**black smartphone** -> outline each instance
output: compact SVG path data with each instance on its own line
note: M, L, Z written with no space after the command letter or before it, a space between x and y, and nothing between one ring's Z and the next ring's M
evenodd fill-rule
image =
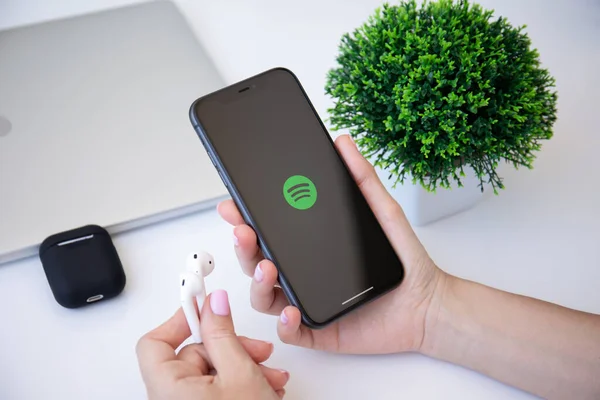
M191 106L190 117L192 124L246 222L256 231L263 254L276 265L279 273L279 283L291 304L300 309L303 323L312 328L321 328L351 311L398 286L404 277L404 268L330 137L296 76L285 68L276 68L227 87L196 100Z

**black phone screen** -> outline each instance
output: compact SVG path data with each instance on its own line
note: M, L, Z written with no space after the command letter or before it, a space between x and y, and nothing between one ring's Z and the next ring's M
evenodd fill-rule
M198 100L192 111L208 147L230 190L234 187L239 206L245 208L263 244L291 289L303 313L314 324L326 324L347 311L397 286L403 278L403 267L366 201L338 153L295 76L285 69L275 69Z

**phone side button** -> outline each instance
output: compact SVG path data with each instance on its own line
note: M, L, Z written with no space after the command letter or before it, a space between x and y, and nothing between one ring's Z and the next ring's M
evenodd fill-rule
M207 151L207 153L213 165L216 167L217 164L216 163L214 157L210 151Z
M222 181L226 187L228 186L227 182L222 173L221 169L217 168L217 171Z

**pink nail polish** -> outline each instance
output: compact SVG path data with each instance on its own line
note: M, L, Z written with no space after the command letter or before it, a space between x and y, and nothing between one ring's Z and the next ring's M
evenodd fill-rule
M283 325L287 324L289 320L284 310L284 311L281 312L280 319Z
M261 267L259 263L255 269L254 275L254 279L258 282L262 282L262 281L264 277L264 272L263 272Z
M222 316L227 316L230 312L230 307L228 299L228 295L226 291L222 290L217 290L210 295L210 305L212 310L214 314Z
M239 240L235 234L234 232L233 236L233 240L234 244L236 247L239 246Z

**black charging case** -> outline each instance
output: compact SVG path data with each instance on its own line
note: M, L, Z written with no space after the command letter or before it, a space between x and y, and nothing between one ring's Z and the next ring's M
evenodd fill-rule
M115 297L123 291L126 281L125 274L119 257L108 232L100 226L89 225L83 227L53 235L44 240L39 249L39 256L52 292L57 302L65 308L76 308Z

